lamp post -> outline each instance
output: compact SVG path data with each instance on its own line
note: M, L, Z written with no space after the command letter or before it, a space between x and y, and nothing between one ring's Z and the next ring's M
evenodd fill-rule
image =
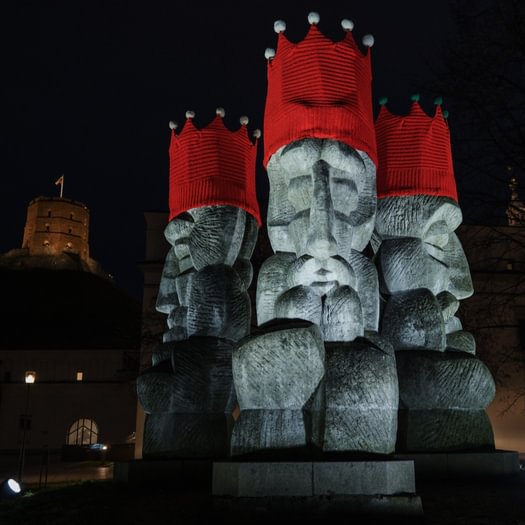
M22 438L19 457L18 468L18 479L21 484L23 481L23 474L25 459L26 437L27 432L29 425L30 419L28 413L30 392L30 388L32 384L36 382L36 371L26 371L24 380L26 384L25 410L22 416L21 420L23 427Z

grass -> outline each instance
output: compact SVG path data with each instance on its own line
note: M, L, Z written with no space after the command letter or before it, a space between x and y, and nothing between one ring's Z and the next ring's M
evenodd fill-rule
M212 497L207 490L183 490L165 485L149 485L144 487L107 481L86 481L52 486L38 490L28 491L20 498L0 501L0 525L106 525L143 525L168 523L172 525L187 524L213 524L224 523L250 525L296 522L289 516L281 522L278 516L256 513L250 518L229 515L224 511L215 511ZM424 521L417 522L427 525L525 525L525 471L518 476L486 482L480 481L449 481L419 484L418 491L423 503ZM360 521L347 516L342 519L330 519L329 523L373 523L368 519ZM312 516L297 517L298 522L310 521L325 522Z
M168 487L152 487L148 489L106 481L87 481L53 486L48 488L27 492L21 497L0 501L0 525L81 525L85 524L96 525L108 524L143 525L151 523L161 523L167 519L171 523L189 523L199 516L205 517L211 514L211 498L201 493L174 491Z

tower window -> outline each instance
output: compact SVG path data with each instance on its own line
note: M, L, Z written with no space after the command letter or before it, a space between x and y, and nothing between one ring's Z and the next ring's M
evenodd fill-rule
M83 372L81 371L77 371L76 374L76 381L80 382L83 381Z
M48 210L47 215L49 217L51 217L51 210Z
M70 220L73 220L74 218L74 213L70 213Z
M73 246L71 242L67 242L69 243L66 243L66 248L68 249L72 249Z
M71 234L72 232L72 228L68 228L68 233Z
M43 242L43 246L47 246L46 247L50 245L48 244L50 244L48 240L44 240Z
M50 224L48 223L46 223L45 226L46 231L49 232L50 230Z

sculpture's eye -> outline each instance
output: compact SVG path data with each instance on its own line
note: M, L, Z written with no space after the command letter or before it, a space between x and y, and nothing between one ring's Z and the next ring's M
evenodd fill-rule
M358 200L358 192L357 187L354 181L347 177L330 177L330 192L334 210L342 213L348 215L357 208Z
M305 176L296 177L291 179L288 186L288 199L292 204L297 212L310 208L312 199L313 186L311 176Z
M445 221L437 221L430 226L427 230L423 237L424 242L435 247L443 249L447 245L449 241L449 227Z
M171 220L168 224L165 229L165 236L168 241L173 245L182 239L187 238L190 234L194 226L193 218L189 213L185 213Z

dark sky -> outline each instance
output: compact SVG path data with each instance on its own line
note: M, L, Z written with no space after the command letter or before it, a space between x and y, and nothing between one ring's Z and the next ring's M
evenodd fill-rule
M342 39L341 18L351 18L355 24L354 33L360 43L363 34L372 33L376 41L371 53L374 75L374 103L385 94L389 97L389 108L401 112L408 111L414 78L420 77L436 59L452 28L446 0L438 1L297 1L187 2L123 1L109 0L102 2L41 2L35 6L15 2L15 11L4 18L7 41L4 84L6 112L3 121L3 202L1 220L0 253L21 246L27 203L37 196L58 196L59 188L53 183L61 174L65 175L64 196L84 202L91 211L90 247L91 254L118 283L140 301L142 278L137 264L144 259L145 211L167 211L169 119L183 123L186 109L195 110L197 126L204 126L214 117L216 106L225 107L227 125L236 130L241 114L250 116L249 129L262 128L266 81L265 48L277 45L272 22L283 18L287 24L286 36L299 41L308 29L307 14L315 9L320 15L319 29L334 39ZM266 178L259 161L260 197L265 198ZM422 99L423 106L433 103Z

